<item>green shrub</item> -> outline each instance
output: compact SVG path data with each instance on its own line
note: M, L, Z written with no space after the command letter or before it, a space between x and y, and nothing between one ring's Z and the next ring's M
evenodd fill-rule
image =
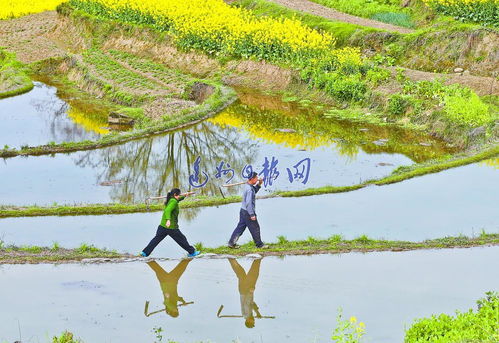
M489 106L481 100L475 92L468 88L458 84L448 85L444 85L442 81L437 80L435 81L422 81L416 82L408 81L404 83L403 93L422 100L426 107L433 105L438 105L442 107L444 116L450 121L459 124L467 125L473 127L484 125L494 120L489 110Z
M375 87L389 80L391 73L389 70L377 67L367 71L366 78L367 81L374 87Z
M463 313L457 311L455 316L451 316L444 314L434 315L429 318L418 319L406 332L405 339L405 343L425 343L429 342L436 343L495 343L499 341L499 294L496 292L487 292L485 298L477 301L478 309L475 313L472 309Z
M391 96L390 97L388 101L388 112L393 115L404 115L413 104L412 96L407 95L395 94Z
M58 337L54 336L52 342L53 343L82 343L81 340L74 338L73 334L67 331L66 331Z
M470 92L468 96L454 95L448 95L444 97L445 109L446 115L450 120L463 123L472 126L472 127L484 125L491 119L487 105L480 99L476 93Z

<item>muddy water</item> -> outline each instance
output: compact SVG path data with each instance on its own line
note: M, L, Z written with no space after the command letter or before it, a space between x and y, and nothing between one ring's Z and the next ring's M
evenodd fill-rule
M164 340L170 339L180 342L228 342L238 338L241 342L329 342L338 308L342 308L346 319L353 315L366 324L367 338L370 342L385 343L403 342L404 328L410 325L414 319L440 313L453 314L456 309L462 311L475 307L475 301L487 291L498 290L499 274L489 272L498 268L499 247L410 252L402 253L377 253L278 258L223 260L164 261L145 263L139 262L114 265L26 265L20 266L8 265L0 267L0 279L2 283L0 321L0 341L12 342L19 339L19 327L23 341L41 341L66 329L73 331L86 342L154 342L153 328L162 327Z
M379 239L421 241L426 239L463 234L469 236L478 235L482 229L490 233L499 233L499 213L496 208L499 201L499 173L485 163L479 163L405 181L401 183L381 187L375 186L347 193L298 198L276 198L257 201L257 211L262 229L262 238L267 241L276 241L279 234L291 239L305 239L309 236L325 238L338 233L350 240L364 234ZM82 242L133 253L138 252L151 238L160 220L161 212L103 216L16 218L0 219L0 238L8 243L38 245L51 245L54 240L67 247L79 246ZM192 243L201 242L206 246L217 246L225 244L237 222L240 203L223 206L181 210L180 227ZM170 240L166 240L155 252L155 256L181 256L185 253ZM248 232L242 238L243 242L251 239Z
M37 204L96 202L142 202L146 196L160 194L173 186L196 189L202 194L219 195L218 185L239 181L250 168L267 176L263 193L277 190L296 189L329 185L352 185L367 179L385 176L398 166L410 164L446 154L450 151L443 143L421 134L399 129L356 124L323 117L322 112L316 108L310 108L264 96L242 95L241 101L209 120L183 130L97 150L47 156L7 159L0 163L0 172L2 191L1 203L18 205ZM235 188L225 193L239 193ZM196 173L196 157L200 157Z
M6 146L18 148L25 146L35 146L51 143L73 142L96 139L109 132L107 128L107 115L100 113L96 113L71 106L56 95L57 89L39 82L35 82L35 86L33 90L25 94L0 100L0 147Z

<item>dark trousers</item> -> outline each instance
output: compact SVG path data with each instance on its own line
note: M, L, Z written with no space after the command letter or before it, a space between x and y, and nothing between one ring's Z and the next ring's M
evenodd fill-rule
M260 232L260 227L257 219L252 221L249 214L246 210L240 209L240 217L239 222L237 226L233 232L229 241L229 245L235 245L241 235L242 235L246 228L248 228L257 247L260 247L264 245L261 239Z
M143 251L148 257L159 243L167 236L171 236L176 243L190 254L192 254L195 250L195 248L189 244L184 234L178 229L167 229L159 225L155 236Z

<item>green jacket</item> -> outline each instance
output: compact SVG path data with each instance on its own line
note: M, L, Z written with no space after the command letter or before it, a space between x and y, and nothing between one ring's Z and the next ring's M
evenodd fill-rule
M178 223L179 206L178 203L186 198L181 196L178 200L174 198L171 198L165 206L163 214L160 225L165 228L168 229L178 229L179 226ZM170 227L166 227L166 224L167 220L170 220Z

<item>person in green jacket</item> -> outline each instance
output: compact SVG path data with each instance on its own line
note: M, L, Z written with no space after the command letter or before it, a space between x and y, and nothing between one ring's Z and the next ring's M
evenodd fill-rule
M194 193L188 193L182 194L178 188L174 188L168 193L163 214L160 225L159 225L155 236L139 255L145 257L149 256L159 243L168 235L172 237L175 242L188 252L188 257L195 257L201 253L189 244L184 234L179 229L178 221L179 207L179 202L185 199L185 197Z

